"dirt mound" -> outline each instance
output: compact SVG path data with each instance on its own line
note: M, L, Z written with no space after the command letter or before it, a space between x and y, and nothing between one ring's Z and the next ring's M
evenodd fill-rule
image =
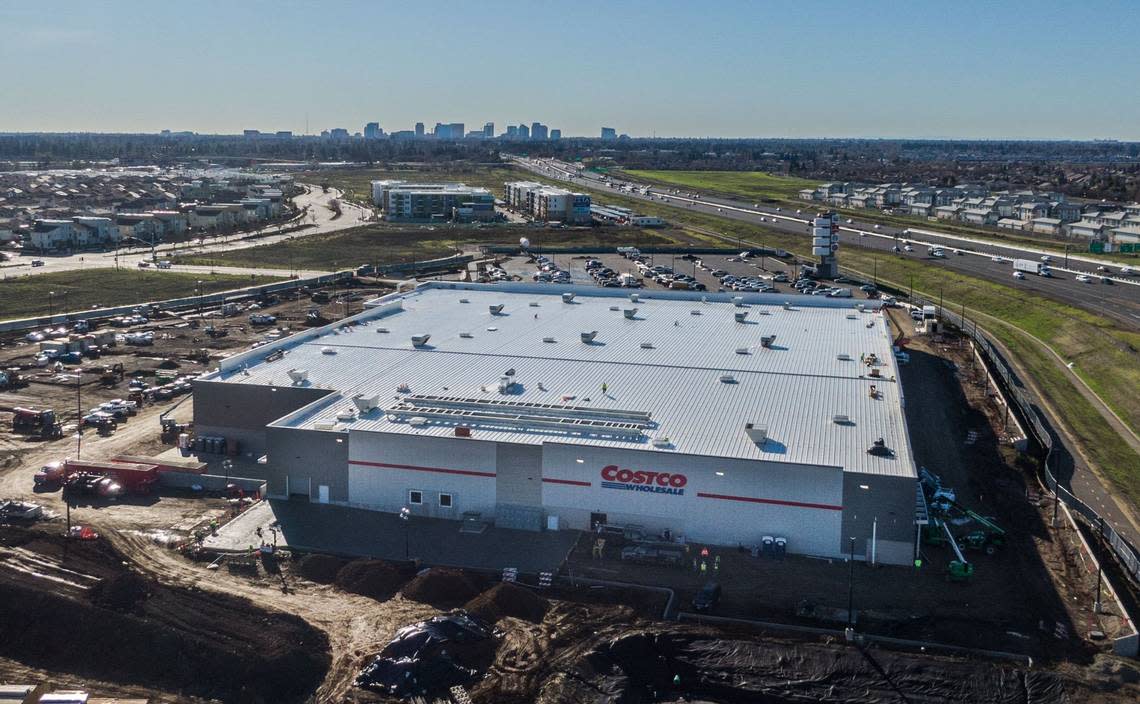
M89 592L89 597L95 605L119 611L129 611L146 598L150 590L148 581L138 574L131 572L124 572L105 579L96 584Z
M349 562L345 559L323 554L307 554L294 561L293 570L295 574L307 580L320 584L331 584L335 582L338 574Z
M490 623L495 623L507 616L518 618L535 623L541 623L549 607L548 601L529 589L512 583L502 582L492 587L468 602L465 607L468 612Z
M381 601L391 599L408 579L410 574L393 564L381 560L359 559L349 563L337 572L335 582L336 586L344 591L357 594Z
M480 593L486 585L483 579L456 569L440 568L431 568L418 575L405 586L401 592L405 598L434 606L438 608L449 608L461 605L472 599Z

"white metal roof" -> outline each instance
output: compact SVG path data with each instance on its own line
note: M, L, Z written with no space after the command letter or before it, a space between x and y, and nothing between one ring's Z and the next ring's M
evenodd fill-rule
M383 411L417 395L499 402L514 413L525 404L549 404L546 414L574 416L560 407L649 412L652 420L639 438L616 437L586 429L565 431L519 423L502 425L475 417L457 422L471 426L474 439L537 444L548 440L679 453L841 467L848 471L915 477L889 327L881 311L860 301L754 294L735 306L732 295L645 291L635 303L621 290L541 284L489 285L433 283L370 303L352 327L341 324L295 336L224 361L221 371L205 379L239 384L292 385L289 370L306 370L304 385L341 393L276 422L288 427L452 436L455 422L409 423ZM379 397L379 409L345 422L337 420L355 394ZM768 441L759 446L745 434L745 423L767 427ZM881 436L895 457L874 457L865 451ZM861 360L873 354L882 360L875 380ZM506 370L514 370L512 388L501 394L497 384ZM426 345L414 346L412 336L431 335ZM597 331L593 343L583 343L580 333ZM765 348L760 339L774 335L774 343ZM836 424L835 415L848 416L850 423ZM561 296L569 290L576 294L569 304ZM881 393L872 399L871 384Z

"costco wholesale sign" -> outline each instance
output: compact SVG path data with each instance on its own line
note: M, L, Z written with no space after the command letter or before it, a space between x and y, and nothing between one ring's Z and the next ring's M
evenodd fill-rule
M687 483L687 478L684 474L636 470L620 468L616 465L607 465L601 471L602 482L600 487L608 489L623 490L675 495L684 495L684 488Z

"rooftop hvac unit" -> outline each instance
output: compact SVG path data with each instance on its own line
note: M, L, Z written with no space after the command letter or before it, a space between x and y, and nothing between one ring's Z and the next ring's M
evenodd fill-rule
M308 371L304 369L295 369L289 369L287 373L294 384L299 384L308 380Z
M459 303L464 304L468 304L470 299L462 298L460 300L459 298Z
M668 447L672 444L670 440L667 436L660 436L653 439L652 444L657 447L661 448Z
M427 425L428 421L427 417L419 416L415 416L408 419L408 424L412 426L418 427L422 426Z
M553 337L544 337L542 341L545 343L555 343L556 339Z
M326 431L335 429L335 422L327 420L321 420L314 422L314 429L319 430Z
M629 308L623 310L623 314L626 319L634 320L639 308Z
M389 331L386 327L381 327L376 329L377 334L378 333L388 333Z
M776 336L774 335L767 336L761 336L761 344L763 348L771 348L775 342Z
M736 379L733 375L729 374L724 374L719 377L719 382L727 384L736 384Z
M697 316L702 315L702 311L701 311L697 309L692 309L690 312L691 315Z
M837 354L837 359L840 361L852 361L852 357L848 354L844 353Z
M639 346L643 349L653 349L654 347L653 343L651 342L642 342Z
M745 431L750 440L751 440L758 445L764 445L767 440L767 425L759 425L751 423L747 423L745 426Z
M337 354L337 350L332 347L323 347L320 352L325 355L333 355Z
M499 315L502 311L504 307L504 304L495 304L489 306L489 311L491 315Z
M856 314L850 313L846 315L846 319L853 320L857 319L858 317Z
M468 339L473 338L473 334L469 332L460 332L459 335L460 338Z
M743 305L744 300L742 296L735 296L731 299L735 306L740 307Z
M791 306L790 302L784 302L783 307L784 310L791 310Z
M636 293L631 293L629 296L629 300L634 303L638 303L640 300L640 295Z
M338 412L336 417L338 421L345 422L350 422L355 420L356 416L355 412L351 409L345 409L339 412Z
M592 331L588 332L580 332L580 338L582 342L587 344L592 343L595 339L598 333L597 331Z
M614 311L615 312L621 309L620 308L619 306L610 306L609 309L610 311Z
M744 323L748 315L747 311L743 312L736 312L734 315L735 321L738 323Z
M844 414L835 414L832 419L835 424L842 425L851 425L852 423L850 417Z
M750 354L750 349L747 347L740 348L736 348L735 353L739 355L746 355Z
M575 294L571 292L567 292L562 294L562 301L565 303L572 303L575 296Z
M535 301L533 301L529 303L530 308L531 307L540 307L540 306L539 302Z
M366 396L363 394L356 394L351 400L360 413L366 413L378 407L380 395Z
M413 335L411 339L413 346L417 347L421 347L425 346L430 338L430 334L420 334L418 335Z

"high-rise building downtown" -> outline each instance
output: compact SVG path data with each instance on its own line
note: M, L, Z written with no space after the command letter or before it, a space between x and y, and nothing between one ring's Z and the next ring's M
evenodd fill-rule
M530 139L530 129L526 124L521 124L518 126L518 130L517 137L520 139Z
M417 122L415 125L415 136L421 138L425 136L425 126L423 122Z
M486 122L483 127L483 136L486 138L494 138L494 122Z
M530 130L530 138L533 140L546 140L548 137L548 129L546 125L536 121L532 123Z
M378 122L370 122L365 125L363 135L365 139L379 139L383 134L383 133Z

